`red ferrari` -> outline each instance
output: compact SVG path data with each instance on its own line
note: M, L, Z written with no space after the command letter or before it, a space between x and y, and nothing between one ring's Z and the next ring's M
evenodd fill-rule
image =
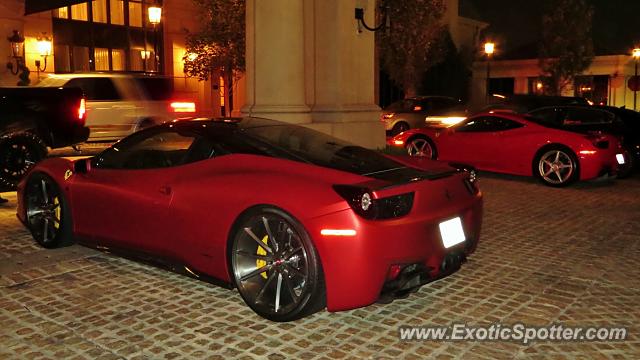
M464 162L483 170L536 177L549 186L565 186L577 180L586 180L617 172L618 166L626 162L618 137L598 132L581 131L579 126L563 124L556 124L532 117L508 113L484 113L476 115L448 128L425 128L410 130L389 139L388 144L392 146L404 147L409 155L449 161Z
M96 157L74 161L56 157L37 164L18 187L18 215L38 243L47 248L69 245L74 241L147 260L204 280L216 281L238 290L245 302L259 315L275 321L291 321L325 308L332 311L351 309L406 295L424 284L455 272L478 244L482 215L482 198L472 168L412 158L391 158L302 127L263 119L247 118L243 119L178 121L150 128L127 137Z

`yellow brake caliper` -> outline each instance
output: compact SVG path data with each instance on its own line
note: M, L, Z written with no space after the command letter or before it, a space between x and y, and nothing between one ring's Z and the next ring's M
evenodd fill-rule
M259 246L258 247L256 253L262 256L267 255L266 251L263 247ZM256 261L256 267L259 268L266 266L266 261L258 259ZM261 240L264 244L268 244L268 235L265 235ZM265 279L267 279L267 275L266 271L259 274Z
M61 207L58 196L57 198L56 196L54 199L54 205L56 205L55 211L55 215L58 220L61 221ZM59 228L60 224L59 222L54 222L54 228L57 230Z

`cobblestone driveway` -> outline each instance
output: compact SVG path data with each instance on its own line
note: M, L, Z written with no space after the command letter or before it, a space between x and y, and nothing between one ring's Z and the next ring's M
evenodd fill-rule
M408 298L386 305L373 305L363 309L338 313L322 312L297 322L284 324L271 323L256 316L246 307L237 293L151 267L77 246L51 251L37 247L15 217L15 193L2 194L12 202L0 206L0 358L106 359L295 358L484 358L600 358L627 359L640 358L640 179L611 182L592 182L565 189L548 188L527 179L485 174L481 181L486 201L485 221L479 249L461 271L448 278L426 286ZM400 342L397 328L402 325L450 325L455 322L474 324L508 323L621 326L629 327L630 337L623 342L563 343L538 342L528 346L507 342Z

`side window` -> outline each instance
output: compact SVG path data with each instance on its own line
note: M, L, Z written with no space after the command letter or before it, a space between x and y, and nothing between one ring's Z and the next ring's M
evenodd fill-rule
M523 125L515 121L499 117L479 117L481 118L476 118L458 128L457 131L462 132L492 132L505 131L522 127Z
M92 78L76 78L71 80L64 85L64 87L80 87L83 91L87 99L91 101L113 101L120 100L120 97L111 79L105 77L105 78L94 77Z
M93 165L98 168L113 169L149 169L171 167L208 158L211 154L210 146L196 134L178 132L172 129L162 129L154 131L141 133L140 135L129 138L124 142L115 144L96 159ZM190 151L193 145L193 155Z
M560 117L564 115L562 113L559 109L553 108L547 108L545 109L538 110L530 112L530 115L540 120L545 124L556 125L560 122Z

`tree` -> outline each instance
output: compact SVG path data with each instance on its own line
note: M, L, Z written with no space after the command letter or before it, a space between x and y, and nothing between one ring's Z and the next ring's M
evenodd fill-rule
M543 16L542 23L542 42L540 46L540 52L539 65L543 73L546 92L552 95L560 95L567 86L573 83L575 76L581 73L589 67L594 57L593 41L591 33L593 13L593 7L582 0L561 0L550 2L551 6L547 10Z
M186 52L183 58L184 64L184 72L189 76L196 77L200 80L207 80L215 72L221 72L225 78L226 88L230 92L232 80L237 79L245 69L245 0L192 0L199 9L201 28L196 32L187 32L186 39Z
M402 89L407 97L416 95L420 89L423 76L430 67L442 61L444 52L444 37L446 26L441 20L445 11L444 0L381 0L383 10L390 19L390 28L378 32L378 45L382 66L391 79Z

